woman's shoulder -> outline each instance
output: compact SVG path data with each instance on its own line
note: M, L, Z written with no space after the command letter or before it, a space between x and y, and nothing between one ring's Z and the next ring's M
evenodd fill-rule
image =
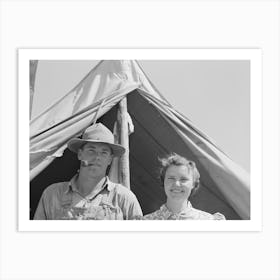
M222 214L218 212L217 212L213 214L210 213L205 211L193 208L191 208L195 211L196 211L199 216L199 219L212 220L226 220L225 216Z
M214 220L226 220L225 216L222 214L218 212L213 214Z

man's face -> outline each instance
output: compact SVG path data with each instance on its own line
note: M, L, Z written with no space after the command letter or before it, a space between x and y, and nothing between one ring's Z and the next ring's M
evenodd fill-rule
M111 149L107 144L99 143L86 143L78 152L78 159L87 161L89 164L89 166L85 167L89 171L91 175L96 176L105 176L107 167L111 164L113 156L112 153Z
M174 200L188 200L189 197L192 189L193 189L194 185L192 173L187 166L179 166L171 165L166 171L164 182L164 186L165 192L168 198Z

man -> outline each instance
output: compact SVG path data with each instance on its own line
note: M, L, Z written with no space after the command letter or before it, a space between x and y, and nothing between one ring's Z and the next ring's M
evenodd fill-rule
M76 138L71 139L67 144L69 149L77 154L78 158L81 162L79 172L68 182L55 183L45 189L39 202L34 218L36 220L45 220L78 219L82 220L86 219L117 220L128 220L142 216L142 211L135 195L128 189L122 185L111 182L106 175L108 169L112 162L114 156L119 157L125 152L125 147L114 143L114 137L110 130L100 123L97 123L87 128L83 135L82 139Z

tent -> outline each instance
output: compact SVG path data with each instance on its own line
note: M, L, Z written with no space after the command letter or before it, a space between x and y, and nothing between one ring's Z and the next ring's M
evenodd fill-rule
M86 128L94 122L102 122L118 136L115 124L118 117L118 103L125 98L127 103L127 117L130 130L129 143L130 187L137 197L144 213L149 213L159 208L166 200L163 188L160 183L158 174L159 158L171 152L175 152L195 162L201 175L201 185L198 192L191 201L194 207L211 213L220 212L224 214L227 219L250 219L250 185L248 173L235 163L226 155L202 132L186 117L174 109L155 87L144 73L137 61L127 60L106 60L99 63L95 68L91 70L81 82L44 112L30 121L30 218L32 219L42 192L47 186L55 182L67 181L77 172L79 165L76 155L67 149L66 144L69 139L80 136ZM118 175L112 169L110 175L115 181L119 180Z

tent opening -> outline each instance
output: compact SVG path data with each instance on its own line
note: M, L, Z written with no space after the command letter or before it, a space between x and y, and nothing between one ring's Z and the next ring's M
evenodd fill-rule
M227 219L241 219L234 209L230 206L223 194L216 188L215 184L203 166L199 163L194 155L171 125L162 116L160 111L141 95L141 90L137 89L127 95L128 112L131 117L134 127L134 131L129 137L129 141L130 181L131 189L136 196L143 210L143 214L147 214L157 209L164 203L166 199L164 191L159 179L159 163L158 159L165 156L171 152L175 152L196 162L199 171L201 176L201 186L198 192L191 201L193 207L212 213L219 212L223 213ZM30 219L33 219L36 208L43 191L46 187L56 182L69 181L75 174L79 168L79 162L76 154L66 149L62 157L57 158L30 182ZM105 124L112 132L117 116L117 104L96 121Z

